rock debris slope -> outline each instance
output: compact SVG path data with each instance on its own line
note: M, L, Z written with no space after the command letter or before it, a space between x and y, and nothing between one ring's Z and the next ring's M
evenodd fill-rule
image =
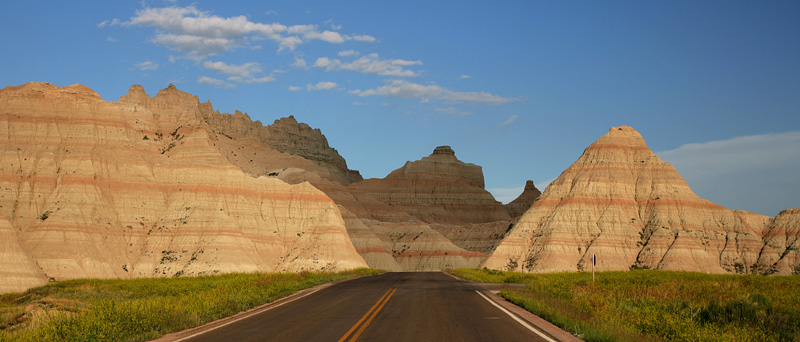
M797 256L793 246L797 244L797 209L789 210L773 219L753 213L729 210L696 196L673 167L656 156L646 145L640 134L629 126L613 128L584 151L583 155L553 182L500 243L483 265L490 268L533 272L588 270L592 255L597 255L598 270L626 270L632 268L644 268L722 273L726 272L789 273L797 266Z
M146 277L258 271L338 269L366 266L349 239L339 209L333 201L308 183L290 185L280 180L248 175L221 153L219 131L209 120L232 115L215 113L210 105L170 86L151 98L140 86L134 86L119 101L108 103L86 86L76 85L61 88L45 83L30 83L0 90L0 224L2 256L0 260L0 292L18 291L49 280L90 277ZM343 171L332 178L353 176ZM334 166L337 160L324 160Z

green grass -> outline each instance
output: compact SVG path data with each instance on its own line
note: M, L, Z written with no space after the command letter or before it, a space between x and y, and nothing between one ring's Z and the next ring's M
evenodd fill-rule
M145 341L231 315L280 298L305 288L332 281L359 276L377 274L383 272L366 268L341 272L320 272L251 274L233 274L193 277L163 278L146 278L127 280L77 280L56 282L21 293L0 295L0 341Z
M597 273L596 282L592 283L590 272L537 274L527 274L488 270L460 269L449 272L465 279L482 282L511 283L524 283L529 285L523 288L506 288L499 293L504 298L588 341L800 341L800 276L715 275L698 273L644 270Z

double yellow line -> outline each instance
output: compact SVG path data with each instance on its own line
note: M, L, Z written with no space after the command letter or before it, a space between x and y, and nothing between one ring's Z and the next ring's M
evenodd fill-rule
M338 342L342 342L346 340L350 334L354 332L358 328L358 330L351 337L348 342L355 342L362 333L386 304L395 292L397 288L394 288L387 291L354 326L349 329L346 334L339 339ZM365 324L361 325L362 321ZM359 324L361 327L359 328Z

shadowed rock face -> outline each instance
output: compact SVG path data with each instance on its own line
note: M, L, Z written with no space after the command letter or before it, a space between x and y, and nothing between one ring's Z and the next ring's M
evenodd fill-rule
M524 212L528 210L535 201L538 200L542 193L535 186L533 180L528 180L524 188L523 193L519 195L516 199L509 203L505 205L510 217L515 218L520 217Z
M427 223L451 224L462 225L510 220L509 215L503 207L485 188L481 166L462 162L456 158L454 151L448 146L438 146L431 155L418 161L408 162L402 167L393 171L385 179L370 179L350 185L351 187L368 194L385 203L398 208Z
M150 98L140 86L135 86L117 102L106 102L90 89L80 85L60 88L49 84L30 83L0 90L0 236L0 280L0 292L17 291L43 283L49 279L146 277L258 271L339 269L367 266L349 240L339 209L331 199L309 184L288 185L282 180L248 176L221 153L218 133L223 134L208 118L226 115L214 112L209 102L202 104L196 98L171 86Z
M785 236L797 236L796 230L789 229L797 216L792 210L771 220L766 216L745 212L729 210L696 196L673 167L656 156L646 145L641 135L629 126L613 128L585 150L582 156L556 179L524 215L482 265L491 268L535 272L588 270L592 255L597 255L597 269L602 270L624 270L634 267L673 270L698 271L712 273L757 271L786 273L797 264L795 253L784 253L793 242ZM762 233L769 242L770 247L763 246Z

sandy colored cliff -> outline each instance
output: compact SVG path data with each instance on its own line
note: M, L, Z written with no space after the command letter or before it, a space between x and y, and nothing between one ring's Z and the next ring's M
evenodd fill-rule
M18 278L7 282L0 291L17 291L50 279L171 276L231 272L337 269L366 266L349 239L339 209L333 201L308 183L293 185L266 177L252 177L230 163L215 145L218 139L204 118L214 113L210 103L200 103L197 98L170 86L151 98L137 85L117 102L106 102L90 89L79 84L61 88L43 82L0 89L0 212L4 252L1 260L20 260L18 269L2 268L2 277Z
M521 218L483 265L490 268L535 272L589 270L592 255L597 255L597 269L602 270L626 270L632 268L697 271L711 273L752 273L787 272L798 264L791 247L796 239L797 215L791 210L773 219L753 213L729 210L696 196L673 167L659 158L648 148L640 134L629 126L613 128L584 151L583 155L557 178ZM762 234L768 244L765 248Z

